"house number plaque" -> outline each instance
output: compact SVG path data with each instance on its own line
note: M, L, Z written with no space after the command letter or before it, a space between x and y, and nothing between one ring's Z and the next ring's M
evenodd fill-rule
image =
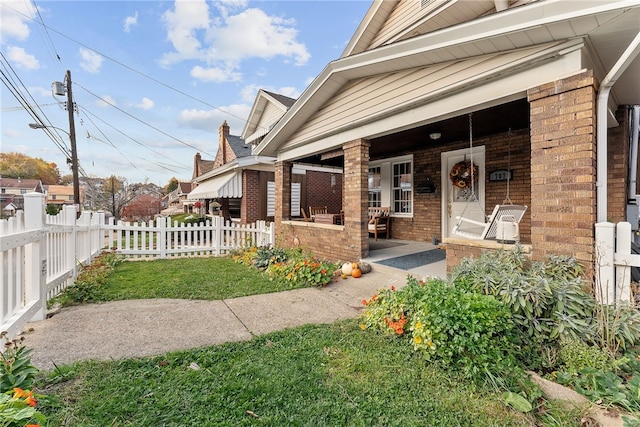
M509 181L513 179L512 175L513 175L511 170L497 170L489 174L489 181Z

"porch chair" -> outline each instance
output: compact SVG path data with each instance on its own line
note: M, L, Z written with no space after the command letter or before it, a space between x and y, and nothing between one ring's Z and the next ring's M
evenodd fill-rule
M304 209L305 208L301 208L301 212L304 220L306 222L311 222L314 220L308 216L307 215Z
M328 213L328 207L326 206L309 206L309 215L310 215L312 219L314 215L319 214L324 214Z
M458 216L456 219L456 223L451 232L459 236L477 240L487 240L496 239L498 221L504 216L513 216L515 222L519 224L527 209L527 205L504 204L506 205L496 205L492 213L488 218L486 223ZM478 228L482 227L482 232L479 234L461 229L463 223L471 224Z
M390 207L368 207L368 215L369 219L368 224L368 232L374 235L375 240L377 240L379 234L385 234L387 240L389 238L390 230Z

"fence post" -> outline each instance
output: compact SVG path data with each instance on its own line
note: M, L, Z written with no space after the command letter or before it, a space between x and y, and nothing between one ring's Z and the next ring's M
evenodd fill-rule
M170 217L162 218L157 220L157 226L159 230L159 237L158 241L160 252L160 259L166 259L166 252L167 242L170 241L167 237L167 221L170 221Z
M596 256L595 293L596 300L601 304L612 304L615 300L615 268L614 259L615 253L614 249L615 235L615 224L608 222L602 222L595 225L595 252Z
M26 193L24 196L24 221L25 229L30 230L42 230L42 236L37 242L31 243L25 246L25 302L38 301L38 308L31 320L43 320L46 316L47 297L46 278L47 270L46 237L44 233L45 205L45 196L40 193Z
M66 246L65 267L70 271L72 271L72 276L74 280L77 276L76 253L77 236L76 225L76 218L77 212L75 206L65 205L63 208L63 221L65 226L70 226L72 231L64 233Z
M269 228L269 246L271 247L275 247L275 223L273 222L271 222Z
M615 294L616 302L622 302L629 303L631 300L631 289L630 285L631 279L631 236L632 238L631 224L627 222L618 222L616 230L616 259L615 272L616 270Z

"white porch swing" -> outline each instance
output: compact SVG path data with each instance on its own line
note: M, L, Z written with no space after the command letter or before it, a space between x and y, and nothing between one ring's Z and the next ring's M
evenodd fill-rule
M456 222L452 230L452 233L465 238L477 240L497 240L510 243L514 233L505 233L506 226L510 225L517 229L518 225L527 209L527 205L519 205L513 204L510 198L509 191L510 176L506 178L507 186L506 197L502 204L496 205L493 211L489 216L485 216L487 222L482 222L463 217L469 204L475 202L481 205L477 197L475 190L475 179L474 174L475 166L473 158L472 113L469 113L469 119L470 173L471 196L467 199L467 203L460 216L456 216ZM509 128L508 172L510 170L511 140L511 131ZM484 212L484 207L480 206L481 211Z

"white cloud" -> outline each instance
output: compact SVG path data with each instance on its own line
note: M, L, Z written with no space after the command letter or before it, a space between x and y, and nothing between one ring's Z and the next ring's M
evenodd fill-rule
M7 47L7 56L10 61L17 65L17 67L28 70L35 70L40 68L40 64L36 57L32 55L27 53L23 48L13 46Z
M112 97L108 95L105 95L101 96L101 99L95 101L95 105L99 106L97 107L102 107L117 106L116 100Z
M211 77L213 70L205 73L205 69L214 70L223 70L227 73L238 74L238 69L242 61L254 58L271 59L278 56L284 57L286 61L292 61L297 65L304 65L311 57L305 45L297 41L298 33L295 20L267 15L263 10L255 8L246 9L246 0L229 0L215 3L219 15L210 16L211 11L204 0L181 1L175 0L174 10L168 10L163 16L168 40L172 43L174 51L163 54L160 63L165 66L187 60L196 60L205 62L208 67L200 67L195 73L208 81L221 81L219 76Z
M79 53L81 60L80 65L82 69L90 73L97 73L99 72L104 58L99 54L91 50L84 48L80 48Z
M139 103L135 105L135 107L144 110L148 110L154 107L154 102L150 99L146 97L143 97L142 101Z
M29 21L29 17L34 16L33 9L30 2L6 1L1 1L6 7L3 6L0 15L0 41L3 43L10 39L25 40L30 36L30 30L27 24Z
M206 82L225 82L240 81L243 74L233 71L233 69L211 68L204 68L200 66L194 66L191 71L191 76L199 80Z
M267 15L263 10L252 8L243 11L237 15L229 16L225 21L224 26L212 29L210 36L212 43L208 51L210 57L221 58L234 63L250 58L261 58L268 59L278 56L282 56L293 59L296 65L302 65L306 63L310 56L304 44L298 43L296 39L298 32L294 27L295 21Z
M20 131L16 129L10 128L5 128L2 130L2 134L7 137L12 138L20 138L23 136L23 132Z
M127 16L124 21L124 32L129 33L131 29L131 27L137 24L138 17L138 13L137 10L133 16Z
M193 109L183 110L179 113L178 122L184 126L210 132L217 136L218 129L223 121L227 121L231 129L232 135L239 135L244 127L245 121L242 117L248 117L251 106L247 104L236 104L228 106L222 107L220 109L206 110L201 110Z
M197 36L197 30L205 30L210 26L209 15L209 8L205 0L184 1L176 0L174 10L166 11L163 16L163 20L167 29L167 37L176 51L165 55L161 61L165 66L186 59L201 59L202 55L200 51L201 44Z

